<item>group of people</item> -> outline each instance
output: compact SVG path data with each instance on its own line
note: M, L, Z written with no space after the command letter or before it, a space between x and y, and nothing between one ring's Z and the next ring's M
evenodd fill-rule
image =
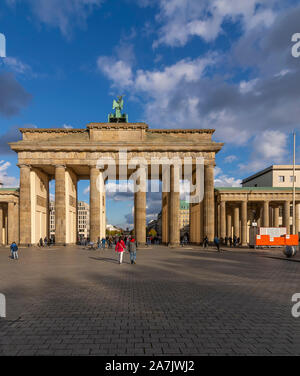
M108 235L105 239L103 236L102 240L99 236L96 243L92 242L89 238L85 238L81 237L78 241L78 244L84 246L88 246L91 248L96 248L100 249L101 248L103 249L107 247L108 248L113 248L113 245L116 243L114 238L110 236L108 238Z
M232 239L231 235L230 237L227 237L226 235L225 239L221 238L220 238L217 236L214 237L214 244L219 252L220 250L220 245L222 244L226 246L235 247L239 245L240 243L240 238L234 235ZM205 248L209 246L209 243L208 238L206 235L203 240L203 248Z
M136 252L137 248L136 241L133 237L128 237L124 238L123 236L117 240L115 248L115 252L117 252L119 257L119 264L122 264L123 260L123 255L126 250L128 250L130 254L130 258L131 264L136 264Z
M50 238L45 237L44 239L40 238L38 245L40 247L45 247L50 246L54 244L54 239L52 237Z

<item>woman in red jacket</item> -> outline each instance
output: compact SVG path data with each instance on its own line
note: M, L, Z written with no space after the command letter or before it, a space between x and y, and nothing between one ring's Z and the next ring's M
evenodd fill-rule
M122 238L118 240L115 247L115 251L118 252L119 256L119 264L122 264L123 258L123 252L124 252L126 248L123 238Z

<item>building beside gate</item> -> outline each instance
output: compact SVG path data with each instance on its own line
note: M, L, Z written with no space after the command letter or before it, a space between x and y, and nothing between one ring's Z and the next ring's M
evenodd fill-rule
M19 242L19 188L0 188L0 244L10 244L14 241Z

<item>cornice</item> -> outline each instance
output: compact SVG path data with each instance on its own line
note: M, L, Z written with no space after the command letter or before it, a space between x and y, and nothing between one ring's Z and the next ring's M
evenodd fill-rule
M96 123L91 123L87 124L87 129L96 129L115 130L124 130L131 129L129 130L136 129L148 129L148 125L145 123L98 123L94 122Z
M87 133L87 129L78 129L74 128L70 129L60 128L21 128L19 129L22 134L25 133L69 133L67 134L74 133Z
M215 131L215 129L191 129L185 128L187 129L148 129L148 131L146 132L153 133L167 133L165 134L172 133L187 133L185 134L191 133L195 133L204 134L202 133L209 134L213 134Z
M41 142L38 144L30 142L22 141L21 142L9 143L12 149L17 152L26 151L36 152L38 151L59 152L63 151L68 152L72 151L77 152L119 152L120 148L120 143L111 143L72 143L60 145L59 144L51 145L50 143L44 144ZM127 151L146 152L159 152L163 153L167 151L184 152L218 152L224 144L222 143L217 143L209 142L206 144L194 144L196 145L175 143L157 145L157 143L137 143L135 144L122 142L122 148L126 148Z

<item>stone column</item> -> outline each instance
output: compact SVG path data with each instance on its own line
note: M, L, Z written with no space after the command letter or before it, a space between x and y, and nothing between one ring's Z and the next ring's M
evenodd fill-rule
M226 203L225 201L221 201L220 204L220 237L223 238L223 242L226 236Z
M180 203L179 180L178 167L171 165L170 168L170 183L169 206L169 216L168 220L169 222L169 245L174 247L180 245L180 240L179 217L179 207Z
M101 215L100 208L100 192L97 186L97 181L100 175L100 170L93 166L94 167L90 167L90 241L95 242L97 242L98 238L99 236L100 238L100 213Z
M204 170L204 237L207 235L209 242L213 242L214 238L214 165L205 165Z
M168 244L169 239L168 238L168 194L170 193L166 192L162 192L162 235L162 243L164 244Z
M263 226L265 227L269 227L269 203L268 201L264 201L263 206Z
M63 165L59 165L55 167L55 245L62 245L66 244L66 192L65 171L66 167Z
M247 201L245 200L246 201L242 201L241 212L241 238L242 246L247 246L247 232L248 228L247 223Z
M226 228L227 238L232 237L232 216L231 211L230 213L227 207L226 220Z
M3 245L4 241L3 240L3 208L4 207L0 206L0 245Z
M274 214L274 227L279 227L279 206L275 206L274 209L273 216Z
M297 235L300 231L300 203L296 203L296 233Z
M18 242L17 241L15 238L15 203L13 202L8 202L8 244L10 244L14 241Z
M287 228L287 234L290 234L290 201L286 201L284 202L283 215L283 226Z
M27 165L20 165L20 182L19 215L20 241L20 245L26 245L26 246L31 244L31 187L30 174L31 168Z
M146 188L147 181L146 170L143 166L139 166L139 174L136 183L134 196L135 194L134 203L135 204L134 211L134 215L135 231L136 239L137 243L141 245L145 245L146 241Z
M258 204L257 205L257 210L258 216L257 223L257 227L262 227L263 225L262 211L262 207L260 203Z
M240 237L239 224L239 208L240 210L239 206L235 206L234 209L234 234L237 238Z
M50 238L50 200L49 183L50 183L49 176L46 182L45 181L45 186L47 193L46 206L47 204L46 211L46 235L49 240Z

